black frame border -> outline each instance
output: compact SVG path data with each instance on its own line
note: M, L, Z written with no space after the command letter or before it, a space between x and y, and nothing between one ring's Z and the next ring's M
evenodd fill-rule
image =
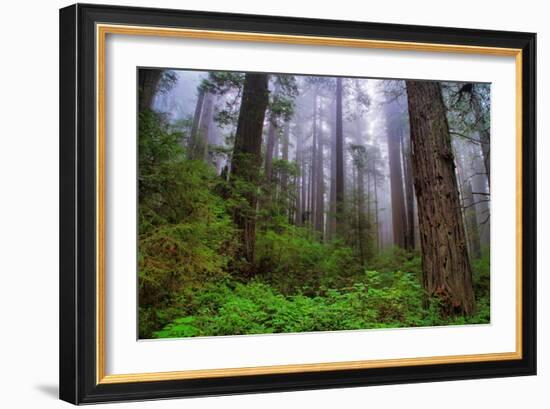
M60 9L60 319L60 399L76 404L118 401L302 390L527 375L536 375L536 80L536 34L528 33L342 21L176 10L77 4ZM411 42L513 48L522 49L522 113L523 117L522 132L522 231L522 283L522 360L446 364L265 375L259 375L168 381L103 384L96 383L96 167L95 23L192 28L214 30Z

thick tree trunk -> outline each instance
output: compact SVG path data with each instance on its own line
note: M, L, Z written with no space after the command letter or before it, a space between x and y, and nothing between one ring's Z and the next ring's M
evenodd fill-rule
M139 69L139 89L138 104L139 112L143 112L146 110L152 110L152 107L155 95L162 76L162 70L154 69Z
M336 228L338 236L343 237L345 233L343 228L344 222L344 212L345 208L344 199L344 148L343 125L342 121L343 117L342 112L342 96L343 92L342 85L342 78L338 77L336 80L336 141L335 145L336 151L336 203Z
M401 122L400 113L394 103L389 103L386 107L386 123L388 151L390 174L391 200L393 234L394 244L401 248L406 248L406 243L405 236L407 224L403 186L403 180L401 158Z
M257 74L247 73L245 77L234 147L231 175L233 190L246 201L246 206L239 206L234 213L234 220L241 233L241 253L243 258L251 264L254 260L257 195L260 179L262 133L265 114L268 102L268 74Z
M415 209L414 214L414 221L415 219L414 228L415 246L415 250L419 250L420 248L420 231L419 226L418 207L418 203L416 198L415 196L414 205ZM412 171L412 166L411 168L411 173Z
M444 104L439 83L424 81L406 81L411 132L413 174L418 207L422 254L423 284L428 296L439 298L444 314L474 314L475 302L472 281L472 273L467 250L466 238L461 213L454 160Z

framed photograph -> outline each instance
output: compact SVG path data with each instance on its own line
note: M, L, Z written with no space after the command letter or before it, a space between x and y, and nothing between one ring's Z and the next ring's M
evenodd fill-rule
M76 404L96 402L327 388L536 374L536 332L535 34L527 33L75 4L60 11L60 399Z

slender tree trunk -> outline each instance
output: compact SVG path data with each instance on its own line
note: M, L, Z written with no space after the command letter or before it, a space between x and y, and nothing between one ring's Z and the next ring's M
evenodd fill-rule
M348 204L351 204L351 210L350 217L351 215L350 232L351 234L346 238L346 242L359 254L359 258L362 258L360 252L361 252L361 248L359 244L359 210L357 204L358 195L357 194L357 166L351 166L351 194L348 199Z
M297 121L295 135L296 133L296 162L298 165L298 172L296 187L296 217L295 222L297 226L301 226L303 223L303 217L304 211L303 207L305 196L305 180L304 173L305 171L303 155L303 142L302 129L299 121Z
M357 220L358 236L359 240L360 256L361 265L365 263L367 256L367 240L366 229L367 231L365 212L365 205L364 182L364 169L362 165L358 165L356 169L357 177L357 214L358 212Z
M405 235L407 224L404 199L403 182L400 146L401 139L400 132L402 132L400 121L400 113L394 103L389 103L386 107L386 123L388 151L390 174L391 198L392 220L394 244L401 248L406 248Z
M410 158L411 153L410 146L410 136L407 136L405 132L400 133L402 137L401 141L403 164L406 211L407 218L406 241L406 248L412 251L415 247L415 226L414 203L414 194L413 179Z
M368 257L367 240L368 242L367 231L367 226L365 202L365 182L364 177L366 162L365 151L357 151L358 158L356 167L357 179L357 219L358 241L360 261L363 266ZM355 135L355 140L356 146L364 149L364 145L361 136L361 127L359 110L357 107L356 112L355 126L356 124Z
M419 224L421 236L423 284L428 296L437 297L442 305L442 311L447 314L457 314L472 315L475 310L475 303L470 262L468 256L465 232L462 220L454 160L444 104L439 83L424 81L406 81L411 131L412 163L416 195L418 202Z
M269 125L267 137L266 151L265 162L265 176L268 183L272 182L273 176L273 171L272 166L276 135L277 128L276 121L274 114L270 114Z
M310 195L311 209L311 225L312 229L316 229L317 213L317 196L318 168L319 166L317 161L318 159L317 155L318 147L318 132L317 128L318 114L318 97L317 90L315 90L313 98L312 140L311 155L311 191Z
M205 90L201 87L200 87L194 114L193 119L193 123L190 136L188 148L189 158L195 160L200 159L200 152L202 151L200 141L200 122L204 103L205 95Z
M208 91L204 97L203 107L200 120L199 127L199 131L197 137L197 143L195 147L196 151L194 153L194 159L199 160L206 160L208 155L208 144L210 136L210 129L213 116L213 112L215 96Z
M375 221L376 241L377 251L379 251L382 246L381 241L381 237L379 223L379 210L377 184L378 180L376 174L376 161L372 161L373 171L373 187L374 193L375 215Z
M300 226L302 225L302 204L303 192L302 194L304 180L303 175L304 170L303 167L302 153L303 147L301 129L297 121L296 127L294 132L296 141L295 160L298 167L299 172L296 178L296 192L295 215L295 225Z
M343 117L342 112L342 99L343 94L342 83L342 78L338 77L336 80L336 145L336 191L336 226L337 232L340 237L343 237L345 233L343 228L344 222L344 212L345 208L344 199L344 148L343 125L342 121Z
M471 147L476 149L472 154L474 158L474 172L476 173L472 178L472 187L475 199L477 203L476 207L477 219L479 227L480 243L483 246L488 247L490 243L490 210L489 201L490 197L489 193L488 178L483 174L485 171L484 165L479 157L480 153L480 148L476 146Z
M316 231L320 233L321 239L323 239L324 227L324 194L325 190L324 181L324 165L323 142L322 133L317 130L317 147L316 151L317 155L316 164L316 184L315 227Z
M367 158L367 163L365 164L366 182L366 202L367 210L366 208L367 215L370 221L373 219L371 217L372 213L372 196L371 179L371 174L369 170L369 163L370 159Z
M289 157L289 140L290 128L290 124L287 120L284 125L283 131L282 150L282 160L288 163ZM285 169L285 172L281 176L281 187L283 191L286 191L288 183L288 173Z
M471 92L470 97L473 105L474 111L479 120L480 128L479 134L480 138L482 152L483 156L483 160L489 186L490 186L490 127L485 118L481 104L478 98L474 92ZM474 88L472 86L472 91Z
M272 164L273 162L274 150L276 142L276 135L278 126L276 113L272 109L269 116L269 124L266 147L265 162L265 173L267 182L271 183L273 176ZM273 93L274 97L277 97L279 92L279 87L280 86L276 85Z
M288 166L287 168L289 157L289 145L290 123L286 121L283 128L282 143L282 159L285 163L285 167L282 171L280 180L281 190L281 196L283 200L285 211L289 216L291 212L290 203L290 196L288 190Z
M277 128L277 132L275 134L275 141L273 155L273 161L280 159L280 152L281 144L279 128Z
M220 129L215 122L214 115L211 115L210 120L209 130L208 137L208 144L217 147L224 146L224 139L221 134ZM212 164L216 169L217 174L220 175L224 164L224 156L217 154L212 154L209 159ZM214 106L216 106L217 100L215 96Z
M309 226L312 230L314 226L315 208L314 210L315 202L314 200L315 196L315 160L315 148L316 142L312 143L312 145L309 154L309 168L308 205L308 218Z
M465 156L464 147L459 141L455 140L453 143L459 190L459 195L461 199L463 221L464 223L470 258L479 258L481 255L481 250L476 212L476 202L473 193L471 183L471 176L468 171L468 167Z
M330 157L330 189L329 212L329 238L332 239L336 234L336 107L334 101L331 105L331 124L330 147L331 156Z
M484 130L480 133L481 141L481 145L484 165L487 177L488 183L490 186L490 138L489 131Z
M241 197L245 199L247 206L240 206L235 210L234 217L235 223L241 232L241 255L248 263L253 263L254 259L257 194L260 181L261 151L263 125L268 102L268 74L258 74L246 73L244 81L243 92L239 115L234 147L231 178L234 191Z
M466 181L464 187L464 219L466 224L470 246L470 257L476 259L481 257L481 250L479 230L478 228L476 212L476 202L472 192L472 186L470 181ZM486 200L484 198L479 200Z
M302 179L302 199L303 197L302 204L302 224L305 225L307 220L308 204L308 190L309 170L307 166L307 162L305 156L305 152L303 152L302 157L302 165L303 163L302 170L303 174Z

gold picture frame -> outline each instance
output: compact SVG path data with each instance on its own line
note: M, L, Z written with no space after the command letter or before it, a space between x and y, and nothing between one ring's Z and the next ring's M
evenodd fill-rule
M61 358L73 362L72 371L62 371L61 398L75 403L140 398L140 384L155 384L177 381L171 394L160 388L144 397L183 396L202 394L206 389L189 387L184 381L199 380L216 382L225 378L245 379L247 392L261 390L261 376L322 374L329 378L342 371L358 371L367 375L369 370L378 370L427 366L450 368L442 378L451 379L464 375L457 372L453 376L453 365L472 365L469 370L479 369L479 377L484 367L498 376L501 367L497 363L507 362L508 373L533 373L534 339L533 303L534 267L533 248L525 257L524 250L533 238L534 226L524 206L534 193L532 169L525 167L525 158L532 156L534 109L532 85L534 78L534 34L501 32L500 42L486 39L488 35L481 31L472 33L455 29L442 30L423 35L434 41L418 41L413 34L422 28L411 27L402 36L410 35L412 40L392 39L392 25L376 26L380 31L379 38L364 38L373 28L362 22L365 33L358 30L357 38L343 37L326 22L317 22L317 31L327 35L291 34L300 22L296 19L273 18L278 28L263 32L250 30L236 31L223 28L226 23L244 16L225 15L222 23L219 16L212 16L211 27L196 27L203 14L176 11L170 23L165 22L162 11L151 9L116 8L96 6L72 6L61 11L62 28L61 35L75 35L60 57L77 66L74 74L76 82L86 80L86 95L94 97L95 129L93 133L95 149L92 164L88 158L81 160L94 168L94 179L88 188L95 191L94 211L89 216L95 220L93 269L86 272L62 268L61 280L71 275L74 281L70 288L76 292L78 285L78 274L86 274L86 281L95 283L92 300L87 296L86 307L94 306L95 315L86 320L86 327L95 331L93 343L86 341L85 353L78 355L70 347ZM516 165L516 347L512 352L339 362L163 372L116 374L106 374L105 301L105 145L106 132L105 123L105 46L107 37L113 35L166 37L299 45L311 45L409 51L418 51L506 56L515 57L516 95ZM75 317L84 306L77 299L67 302L62 291L62 309L73 311L66 316ZM76 326L76 321L64 326L62 321L62 345L75 339L70 330ZM66 228L62 220L62 240L75 240L74 228ZM87 68L78 66L77 51L79 47L83 55L95 57L87 61ZM66 109L61 115L79 111L74 98L72 102L65 100ZM67 202L71 201L77 210L80 205L68 189L61 194ZM62 141L85 137L75 134L76 125L72 132L62 133ZM62 157L62 169L79 174L77 169L66 164L72 159ZM77 88L61 92L62 104L64 98L79 93ZM452 34L461 38L462 42L450 43L447 37ZM258 25L262 22L249 15L248 26ZM145 19L155 19L156 25L140 23ZM83 372L72 380L70 374L78 369ZM74 388L75 383L84 382L88 388ZM85 354L88 367L84 368L81 360ZM79 41L77 27L85 33ZM275 386L271 390L285 390L284 386ZM232 392L220 387L219 393ZM88 366L93 355L93 369Z

